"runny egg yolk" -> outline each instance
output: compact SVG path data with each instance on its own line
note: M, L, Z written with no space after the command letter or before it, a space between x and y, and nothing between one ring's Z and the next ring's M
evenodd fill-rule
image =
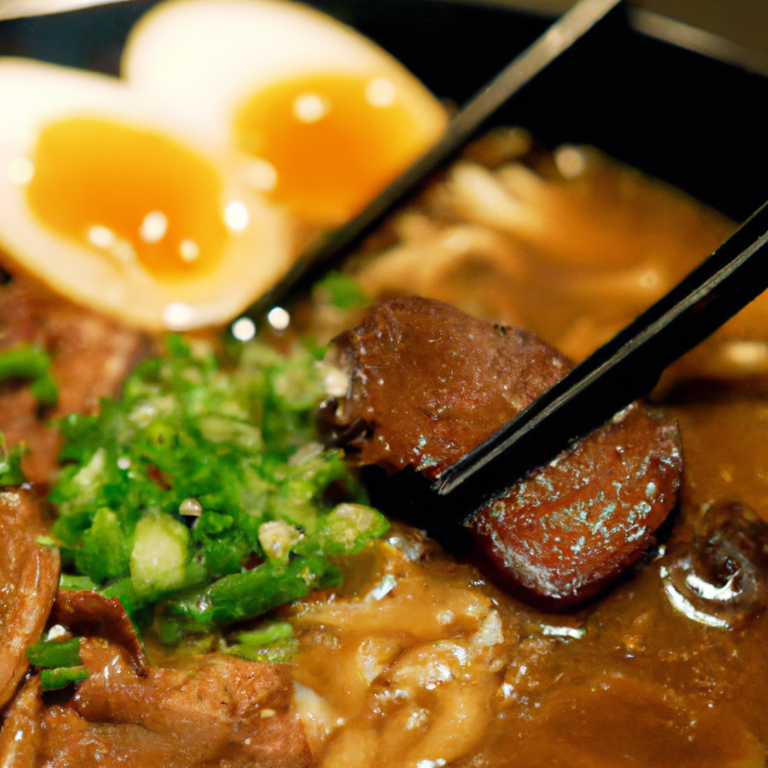
M239 212L221 211L222 182L214 168L199 155L162 135L95 118L68 118L49 124L42 129L32 157L31 178L25 189L30 208L39 221L49 228L82 244L118 264L137 261L156 279L168 282L203 276L216 268L228 237L226 217ZM233 228L240 228L241 220Z
M387 78L326 74L286 80L263 89L248 100L237 113L234 126L236 147L251 158L244 181L268 194L274 202L286 205L297 217L318 225L337 225L352 217L406 166L426 150L435 137L403 102L403 97L396 84Z

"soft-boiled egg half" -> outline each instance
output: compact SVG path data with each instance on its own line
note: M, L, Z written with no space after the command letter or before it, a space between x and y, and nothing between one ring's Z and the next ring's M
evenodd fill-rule
M0 257L13 272L24 271L72 299L151 330L184 329L226 323L283 276L298 255L299 236L343 223L439 137L446 124L446 114L434 97L397 62L365 38L315 10L280 0L172 0L148 12L133 30L124 52L122 80L14 58L0 59Z
M169 118L197 131L201 140L227 146L239 180L308 223L321 227L337 225L353 216L400 171L425 151L444 131L447 120L444 108L402 65L361 35L313 9L280 0L170 0L144 16L131 33L123 57L123 75L143 92L150 94Z
M115 79L24 60L6 59L0 61L0 252L12 272L25 271L65 296L148 329L184 329L225 322L275 282L290 264L291 242L283 216L257 196L227 178L211 156L166 129L136 92Z

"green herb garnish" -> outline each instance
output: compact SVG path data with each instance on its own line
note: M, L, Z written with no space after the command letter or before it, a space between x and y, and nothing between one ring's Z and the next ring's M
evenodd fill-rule
M20 485L26 481L22 468L21 461L23 456L27 449L23 446L19 446L9 451L6 449L4 437L0 431L0 487L16 486Z
M26 649L26 655L31 664L41 668L68 667L79 665L82 663L80 656L80 638L72 638L67 640L54 640L42 641Z
M341 310L357 309L371 304L372 300L355 280L348 276L339 272L330 272L315 285L314 292L321 301L325 300L334 307Z
M89 674L87 670L84 666L75 666L73 667L61 667L50 669L43 669L40 673L40 680L42 691L60 690L72 683L76 684L88 678Z
M235 636L235 640L240 644L252 647L260 647L274 644L278 641L293 637L294 634L292 625L287 622L281 621L274 621L265 624L258 628L253 630L241 632Z
M64 640L54 640L41 641L25 650L30 663L41 669L40 676L41 687L43 691L57 690L64 688L71 683L78 683L88 678L88 671L82 664L80 653L80 638L72 638Z
M238 633L233 637L234 643L230 645L222 640L220 644L220 650L228 654L251 660L272 663L278 663L290 661L298 651L298 641L295 637L292 626L288 622L280 621L271 621L265 623L253 630Z
M41 403L45 405L55 405L58 400L58 389L51 373L51 360L49 355L40 348L26 344L0 353L0 382L15 379L31 380L31 390L34 397Z
M156 613L158 632L166 642L176 642L186 633L205 633L232 622L253 618L317 589L338 584L341 577L333 556L357 551L388 528L385 518L365 504L365 494L348 469L339 450L325 450L317 441L315 410L324 393L317 361L320 352L298 347L287 357L258 342L244 345L238 367L226 373L207 347L193 347L171 336L166 354L143 362L125 385L122 401L102 401L100 416L69 416L62 421L64 471L51 496L61 513L52 530L68 569L78 575L64 577L62 587L78 588L84 577L105 595L119 597L134 622L149 622Z

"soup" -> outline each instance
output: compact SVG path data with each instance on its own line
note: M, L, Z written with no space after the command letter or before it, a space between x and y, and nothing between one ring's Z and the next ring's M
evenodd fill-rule
M18 766L129 764L133 766L503 766L759 766L765 763L766 530L765 375L768 368L768 304L761 298L670 369L655 393L605 428L613 436L640 419L657 443L633 479L645 496L618 515L649 515L624 527L625 557L602 542L597 549L612 565L571 593L565 576L550 597L494 573L480 551L469 548L463 526L444 525L427 502L368 461L377 418L340 420L356 372L328 353L388 307L438 300L471 316L455 322L496 338L521 339L560 367L520 377L529 399L633 319L730 235L735 222L590 147L564 145L550 152L520 128L498 128L475 143L304 301L273 311L259 334L247 317L232 325L233 338L210 330L163 338L157 328L182 330L230 319L323 227L337 223L363 204L353 171L321 201L290 175L304 170L284 138L263 135L280 122L308 136L311 182L326 190L330 166L317 145L345 153L347 125L369 126L387 113L420 147L393 143L366 195L433 140L446 123L445 110L398 65L337 23L281 3L226 3L227 8L264 13L256 31L219 9L202 26L226 26L226 44L206 61L173 7L213 7L203 2L172 4L138 32L124 59L124 82L18 62L0 63L1 92L26 102L32 83L45 83L42 118L32 109L18 144L0 142L12 191L2 209L22 234L0 225L0 257L12 276L0 292L0 421L7 445L0 458L0 707L0 765ZM193 227L177 233L160 197L152 210L118 211L82 232L80 203L61 233L48 232L61 211L39 192L48 178L71 186L82 128L113 154L109 135L123 137L121 177L156 193L158 174L126 159L134 142L171 154L206 181L206 220L214 220L218 251L209 260ZM427 377L432 352L422 349L389 399L413 399L436 425L450 405ZM239 47L268 74L275 60L297 55L310 69L279 71L281 81L251 99L253 82L236 71L209 78ZM631 464L618 437L611 464L592 475L584 498L622 494L610 471ZM456 355L456 375L493 387L473 366L472 340L446 326L437 333L469 350ZM111 111L97 120L48 114L49 102L71 98L77 107ZM145 279L143 263L169 249L174 269ZM338 91L360 119L328 121ZM564 507L555 493L533 495L528 516L545 506ZM318 54L302 25L312 18L328 47ZM88 178L110 206L99 165L89 164ZM421 446L398 466L438 462ZM587 542L562 535L578 567ZM502 418L477 406L469 427ZM288 36L269 31L265 18L280 24L298 24ZM30 144L39 117L47 126L41 147ZM211 303L213 263L223 295ZM315 71L331 57L340 71ZM46 151L66 136L67 152ZM264 104L281 119L262 121Z
M766 545L761 357L743 352L765 343L762 298L676 367L654 397L680 425L685 466L678 511L655 538L643 561L623 573L622 581L585 604L552 614L530 606L494 587L471 562L457 559L420 531L398 521L357 553L337 558L344 581L275 610L271 625L256 621L258 658L266 659L286 642L263 635L264 627L286 626L292 642L280 664L252 662L231 654L231 629L192 633L174 647L145 624L143 649L109 595L84 600L82 591L61 590L49 620L50 602L17 603L24 590L7 589L3 604L9 645L32 643L47 623L75 629L88 679L40 699L38 673L26 678L20 660L9 676L2 748L7 765L87 764L127 758L134 765L305 765L310 761L327 766L557 765L762 766L765 756L763 649L765 635ZM294 325L324 342L369 311L359 304L409 291L434 296L494 321L514 321L567 348L574 359L584 356L620 321L663 292L733 228L728 220L589 149L565 148L552 155L534 151L526 133L497 132L469 149L465 158L389 224L348 267L370 298L339 302L339 286L350 292L350 282L322 283L311 303L293 308ZM92 410L99 395L112 395L149 342L143 336L21 283L3 287L6 345L18 348L19 339L58 350L52 371L59 388L58 413ZM16 377L4 385L3 427L10 445L24 439L34 448L24 464L30 478L46 483L57 471L58 432L37 419L41 409L29 385ZM28 491L5 491L6 573L20 584L31 569L44 576L58 571L55 551L33 544L45 529ZM509 188L520 198L520 183L535 189L527 217L566 217L579 237L557 239L548 225L519 232L502 216ZM635 227L671 233L649 258L633 238ZM480 207L483 185L493 185L495 206ZM34 625L17 632L19 612L35 617ZM551 285L561 294L555 305L541 298ZM599 220L603 200L613 200L609 221ZM275 329L270 343L286 348L288 337ZM115 347L105 358L105 339ZM110 375L92 373L105 364Z

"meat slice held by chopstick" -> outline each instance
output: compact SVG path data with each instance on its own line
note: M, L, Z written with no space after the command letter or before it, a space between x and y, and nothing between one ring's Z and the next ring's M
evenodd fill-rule
M430 480L499 429L574 367L568 359L530 334L473 319L442 303L418 298L402 298L379 304L361 325L335 339L339 365L351 376L348 391L336 410L336 425L355 434L362 464L378 464L392 473L411 465ZM654 534L675 505L682 464L677 426L638 402L621 412L610 422L572 445L552 462L527 474L502 495L466 518L484 568L496 582L517 593L548 605L566 607L594 595L640 558L654 540Z

